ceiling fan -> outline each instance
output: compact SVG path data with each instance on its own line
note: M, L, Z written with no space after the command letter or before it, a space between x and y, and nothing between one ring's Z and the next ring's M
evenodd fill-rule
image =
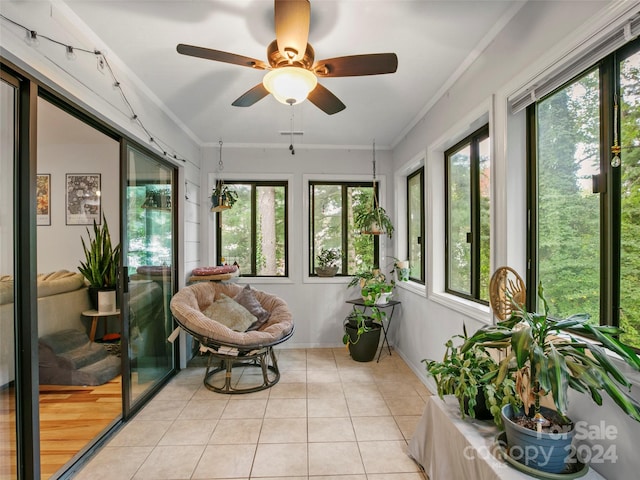
M276 39L267 47L268 64L260 60L222 51L183 44L176 45L178 53L262 70L269 70L262 82L250 89L233 102L232 106L249 107L270 93L281 103L292 105L302 102L307 98L315 105L329 115L337 113L346 108L342 101L318 82L318 78L358 76L395 73L398 61L395 53L381 53L346 56L314 61L314 49L308 42L310 19L310 0L275 0L274 6Z

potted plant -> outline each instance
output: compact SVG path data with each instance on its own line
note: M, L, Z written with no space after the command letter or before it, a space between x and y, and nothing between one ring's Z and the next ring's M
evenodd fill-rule
M221 181L218 181L211 195L212 206L211 211L216 212L232 208L238 199L238 195L236 191L231 189Z
M85 256L85 261L80 263L79 271L86 278L89 283L89 294L95 309L98 309L98 291L112 291L114 297L117 280L117 275L120 259L120 245L113 246L106 218L103 213L103 220L102 225L97 225L94 219L93 226L93 239L88 228L86 228L88 239L88 246L83 237L81 238L83 249ZM111 303L115 306L115 300Z
M537 446L521 446L523 452L532 452L534 448L539 448L539 454L525 455L519 461L530 467L553 473L563 472L568 445L573 435L573 425L566 416L568 408L567 394L569 387L581 393L589 393L596 404L602 405L601 391L606 392L622 410L636 420L640 422L640 405L623 390L631 388L631 383L609 357L605 349L609 349L635 370L640 370L640 359L633 350L620 342L615 336L621 332L618 328L589 324L587 314L574 315L566 319L554 319L549 316L543 288L541 283L538 288L538 293L543 309L542 313L528 312L514 301L515 312L511 317L496 324L484 327L467 339L461 349L461 354L478 347L509 349L508 355L501 361L496 383L500 384L509 374L514 379L521 406L521 411L514 410L511 405L504 406L502 411L508 445L512 450L518 439L527 439ZM550 395L555 411L540 406L540 399L546 395ZM564 441L565 445L544 446L549 441ZM581 339L574 334L581 334L593 337L595 341Z
M381 273L379 269L365 270L354 275L348 286L349 287L360 285L362 298L373 305L384 305L388 303L395 287L395 281L387 282L385 275Z
M345 320L344 325L345 334L343 336L343 342L347 347L353 360L361 362L369 362L374 358L378 348L382 325L382 320L386 314L372 304L366 303L370 310L370 315L365 314L363 309L354 308L353 310Z
M335 276L339 268L339 264L342 259L342 256L339 249L334 248L328 249L322 248L316 258L317 262L316 273L319 277L331 277Z
M455 335L445 343L446 349L443 359L439 361L424 359L428 374L434 377L437 387L437 392L441 399L446 395L454 395L458 401L462 419L466 415L482 420L493 419L497 426L502 427L501 410L502 406L516 401L515 392L515 382L507 378L497 386L495 382L499 372L499 366L483 346L475 346L462 353L460 348L467 339L466 326L463 326L464 335Z
M361 233L377 235L385 234L391 239L394 230L394 226L384 208L376 205L373 205L370 209L357 212L354 217L354 222L355 226Z

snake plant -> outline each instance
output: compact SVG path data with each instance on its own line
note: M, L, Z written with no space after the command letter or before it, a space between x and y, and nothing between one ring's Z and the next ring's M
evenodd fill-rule
M113 246L106 218L103 214L103 223L100 227L94 219L93 226L93 239L88 228L86 228L89 239L88 246L84 238L81 238L86 261L80 263L79 271L87 280L92 288L112 288L116 286L117 274L120 258L120 245Z

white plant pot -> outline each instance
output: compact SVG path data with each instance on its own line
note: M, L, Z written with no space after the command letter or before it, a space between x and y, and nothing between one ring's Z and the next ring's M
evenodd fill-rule
M116 310L116 290L106 290L104 291L98 291L98 311L101 313L114 313Z
M397 279L397 281L405 282L409 280L409 275L410 271L409 266L409 260L401 261L395 263L395 268Z

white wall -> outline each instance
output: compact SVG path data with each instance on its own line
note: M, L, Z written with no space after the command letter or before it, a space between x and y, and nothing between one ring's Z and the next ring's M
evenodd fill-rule
M444 342L452 336L461 333L463 322L470 333L491 320L490 312L482 307L475 308L442 293L443 228L441 221L443 209L443 150L472 131L475 120L487 115L490 123L492 143L492 266L511 265L525 276L526 216L525 126L524 113L509 115L507 107L507 97L589 37L607 15L614 18L612 5L604 2L527 2L514 18L471 66L393 150L394 169L398 169L421 152L427 152L427 260L427 296L404 288L398 292L402 304L401 315L392 335L396 349L425 382L433 387L432 379L427 379L422 358L441 358L445 350ZM618 428L619 436L614 442L619 460L592 465L608 479L636 478L639 465L636 448L640 440L640 424L629 419L608 401L601 410L589 400L573 395L570 415L575 411L575 418L597 426L601 419ZM633 2L613 2L627 8Z

